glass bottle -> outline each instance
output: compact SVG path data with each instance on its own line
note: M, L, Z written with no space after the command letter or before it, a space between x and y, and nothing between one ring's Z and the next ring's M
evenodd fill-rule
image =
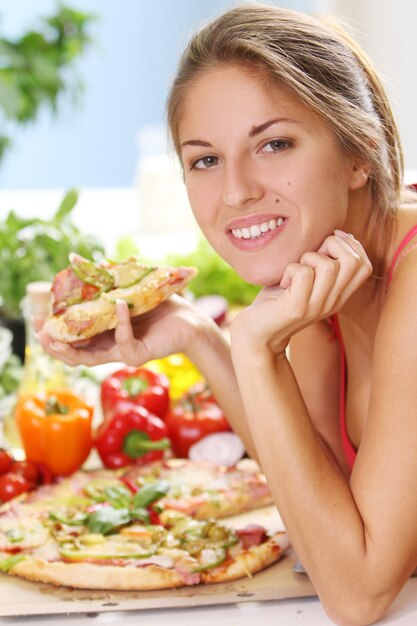
M22 377L17 393L17 397L23 394L29 394L72 386L76 379L78 370L67 366L44 352L36 337L36 333L33 324L33 318L45 319L50 312L51 302L51 283L44 281L30 282L26 288L26 295L22 303L22 312L25 328L25 354ZM4 419L3 430L3 437L8 447L16 459L25 458L17 426L14 417L13 411Z
M51 298L50 283L43 281L28 283L26 290L26 295L22 304L22 310L25 327L26 340L23 378L19 387L19 394L31 393L66 387L70 384L74 371L61 362L45 353L38 341L32 323L32 319L45 319L50 312Z

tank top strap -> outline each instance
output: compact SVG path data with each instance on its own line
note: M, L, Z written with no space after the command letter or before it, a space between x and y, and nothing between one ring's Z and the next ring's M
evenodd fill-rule
M388 287L392 279L396 268L400 260L405 247L417 234L417 224L411 228L402 240L397 249L394 255L390 268L388 276ZM417 241L413 246L408 249L403 256L405 256L412 249L417 246Z

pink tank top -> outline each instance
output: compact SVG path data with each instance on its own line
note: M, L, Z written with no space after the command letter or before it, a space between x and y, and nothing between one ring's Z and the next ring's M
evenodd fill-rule
M344 454L350 469L352 469L357 453L348 436L346 420L346 392L347 380L346 363L344 346L337 315L334 315L331 322L337 339L340 346L340 407L339 412L342 443ZM395 269L398 264L410 250L417 246L417 243L405 251L404 248L417 233L417 225L415 225L406 235L401 242L394 255L389 272L388 279L388 287L392 279Z

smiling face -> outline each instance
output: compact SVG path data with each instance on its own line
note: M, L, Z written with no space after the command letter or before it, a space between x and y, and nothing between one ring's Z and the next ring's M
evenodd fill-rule
M327 123L284 89L270 86L267 91L261 79L241 68L229 65L216 67L201 74L188 91L178 129L186 186L191 206L197 221L212 246L244 279L255 284L265 285L279 283L287 263L299 260L304 251L318 249L325 238L336 228L343 228L346 221L354 167L346 157Z

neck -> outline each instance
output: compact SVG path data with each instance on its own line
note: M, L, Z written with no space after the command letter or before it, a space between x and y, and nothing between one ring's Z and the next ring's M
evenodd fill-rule
M370 184L363 188L351 192L347 218L343 227L346 232L352 233L357 240L362 244L373 266L374 270L369 279L357 290L343 307L340 313L343 317L347 317L361 325L366 324L366 315L364 318L364 310L373 310L372 302L378 308L385 293L388 268L391 257L391 252L395 222L394 218L385 226L381 219L381 231L375 231L370 218L373 211L377 210L371 194Z

